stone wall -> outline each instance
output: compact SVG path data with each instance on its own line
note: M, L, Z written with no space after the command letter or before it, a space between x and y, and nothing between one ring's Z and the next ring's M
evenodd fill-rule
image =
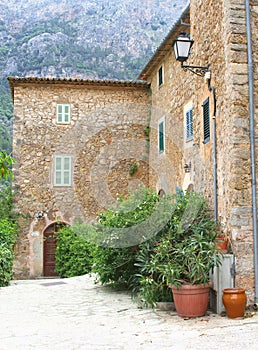
M228 0L215 2L211 0L202 1L192 0L190 6L190 28L179 24L170 35L161 49L165 54L153 63L151 72L148 77L152 90L152 100L151 143L150 166L160 170L150 175L150 184L158 189L162 188L168 193L174 193L177 187L185 189L192 188L196 191L201 192L207 197L212 210L214 210L214 150L216 145L218 221L221 231L230 238L232 252L235 254L236 270L235 284L247 289L249 299L252 303L254 282L252 209L251 190L248 84L247 50L245 10L245 1ZM175 61L172 44L180 31L188 32L189 28L191 37L195 40L191 55L186 64L203 66L210 65L211 75L210 86L214 88L215 96L204 79L180 68L180 63ZM210 100L210 117L211 137L209 143L203 144L203 131L202 104L208 96ZM191 104L193 108L194 137L192 141L185 142L184 117L184 107ZM157 127L158 121L164 115L166 120L166 145L165 154L159 155L157 148L158 132ZM253 46L257 49L257 7L251 2ZM164 84L158 87L157 72L160 66L164 66ZM257 95L257 50L254 50L254 58L255 98ZM183 165L191 163L191 169L189 173L185 173ZM216 129L216 140L212 135ZM257 103L255 109L257 116Z
M33 277L42 275L43 261L43 232L48 225L56 221L72 224L79 220L92 222L100 211L108 208L116 202L117 194L127 194L129 188L134 188L141 183L148 187L148 155L146 151L146 138L144 131L149 113L149 94L146 84L106 84L95 86L86 82L79 84L66 82L62 84L59 80L48 83L44 80L40 81L32 79L28 81L22 80L13 82L14 90L14 142L13 155L17 162L14 169L16 197L16 209L26 216L20 220L20 235L16 250L17 259L15 264L17 277ZM68 187L55 187L53 181L53 164L55 155L68 155L72 157L72 185ZM71 104L71 123L67 125L56 123L56 104ZM129 172L130 168L136 161L138 165L138 171L131 176Z

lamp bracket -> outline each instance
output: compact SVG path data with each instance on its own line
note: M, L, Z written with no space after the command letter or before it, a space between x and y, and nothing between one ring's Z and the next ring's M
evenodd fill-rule
M209 70L209 65L205 66L194 66L184 65L182 61L181 63L181 69L182 67L184 71L187 71L188 70L197 75L200 76L204 77L205 75Z

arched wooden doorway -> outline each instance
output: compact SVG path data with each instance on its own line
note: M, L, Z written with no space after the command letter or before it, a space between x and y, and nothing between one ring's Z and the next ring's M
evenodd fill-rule
M66 225L67 224L58 222L54 223L53 223L47 227L44 231L43 238L44 239L43 246L43 274L45 277L49 277L58 276L58 274L55 270L56 263L55 259L55 255L57 243L56 237L57 233L60 229Z

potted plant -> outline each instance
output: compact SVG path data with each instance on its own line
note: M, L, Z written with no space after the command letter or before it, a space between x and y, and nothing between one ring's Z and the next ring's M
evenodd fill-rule
M195 317L204 315L207 309L208 305L210 282L210 270L219 265L221 261L221 254L215 245L216 229L207 204L204 197L196 193L188 193L185 195L176 196L176 206L170 221L164 229L164 231L150 258L148 265L148 269L152 274L152 276L159 276L159 282L171 286L176 309L179 315L183 317Z

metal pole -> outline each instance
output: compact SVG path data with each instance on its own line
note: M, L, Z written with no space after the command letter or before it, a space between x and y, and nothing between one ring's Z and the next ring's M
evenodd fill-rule
M256 183L255 148L255 135L254 126L255 122L254 113L254 87L253 72L252 49L252 36L251 32L250 9L250 5L249 0L245 0L246 10L246 16L247 42L248 64L249 98L249 105L250 121L249 119L250 127L250 144L251 162L252 184L252 202L253 222L254 244L254 266L255 288L255 298L254 302L257 307L258 300L258 245L257 222L257 204L256 187Z

